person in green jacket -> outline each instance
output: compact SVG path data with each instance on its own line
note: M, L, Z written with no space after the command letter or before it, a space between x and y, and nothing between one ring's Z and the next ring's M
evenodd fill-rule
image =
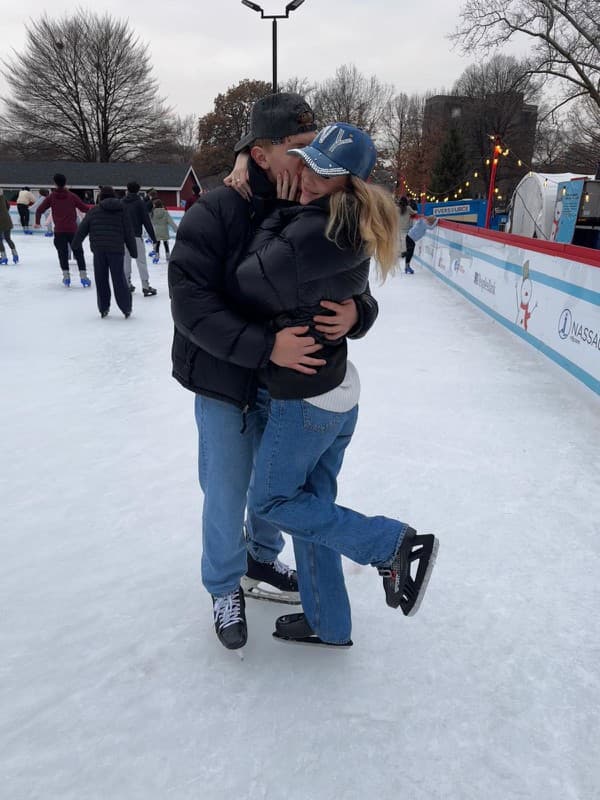
M160 258L159 251L161 242L163 242L165 251L165 257L167 261L170 255L169 246L169 229L171 228L176 232L178 227L160 199L153 200L153 209L151 217L155 232L156 238L156 246L151 255L154 263L158 263Z
M11 249L13 263L17 265L19 258L15 246L10 235L13 225L9 211L9 205L3 193L3 191L0 187L0 264L7 264L8 262L4 245L4 239Z

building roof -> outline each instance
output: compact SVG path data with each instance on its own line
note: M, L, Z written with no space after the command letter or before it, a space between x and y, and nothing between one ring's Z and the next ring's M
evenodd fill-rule
M166 164L111 162L105 163L87 162L51 161L38 162L28 161L0 161L0 186L7 188L20 187L27 185L33 188L52 185L52 176L57 172L66 175L68 187L76 189L91 189L104 185L109 185L115 188L124 188L128 182L134 180L138 182L142 188L154 188L158 190L180 190L191 170L193 179L200 184L192 167L188 164Z

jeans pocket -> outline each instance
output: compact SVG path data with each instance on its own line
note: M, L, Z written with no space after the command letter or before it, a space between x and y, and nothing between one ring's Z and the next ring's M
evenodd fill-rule
M302 399L301 404L304 430L322 433L338 426L343 415L337 412L328 411L320 408Z

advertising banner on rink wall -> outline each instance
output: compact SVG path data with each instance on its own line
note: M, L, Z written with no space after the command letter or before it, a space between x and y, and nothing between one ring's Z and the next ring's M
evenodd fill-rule
M476 229L454 223L441 221L416 244L414 261L426 267L503 325L538 349L600 396L600 251L575 246L544 242L519 236Z
M23 232L21 227L19 215L15 205L11 204L9 211L11 219L13 223L13 233L20 234ZM168 210L176 224L179 224L183 216L183 210L169 207ZM42 223L42 230L36 230L33 228L35 221L35 212L30 213L30 229L33 230L34 235L43 235L45 228ZM84 215L78 212L78 220L82 219ZM174 238L174 232L170 235Z

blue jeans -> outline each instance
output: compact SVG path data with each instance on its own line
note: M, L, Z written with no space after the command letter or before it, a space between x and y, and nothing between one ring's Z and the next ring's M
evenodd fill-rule
M303 610L312 629L324 641L338 643L348 641L351 631L351 614L343 576L340 554L362 564L384 565L392 559L405 533L406 524L383 516L369 517L336 504L337 480L345 452L355 428L359 406L342 413L325 411L302 400L271 400L268 420L256 455L255 478L249 497L249 507L254 514L293 536Z
M199 477L204 496L202 521L203 547L201 566L202 580L207 591L216 596L222 596L238 588L247 568L247 549L258 562L274 561L283 548L284 542L280 530L269 523L249 515L247 522L248 542L244 539L244 518L253 465L254 452L265 424L269 398L268 393L260 390L257 405L247 413L246 428L242 434L243 422L241 409L228 403L198 395L195 399L195 413L199 436Z

